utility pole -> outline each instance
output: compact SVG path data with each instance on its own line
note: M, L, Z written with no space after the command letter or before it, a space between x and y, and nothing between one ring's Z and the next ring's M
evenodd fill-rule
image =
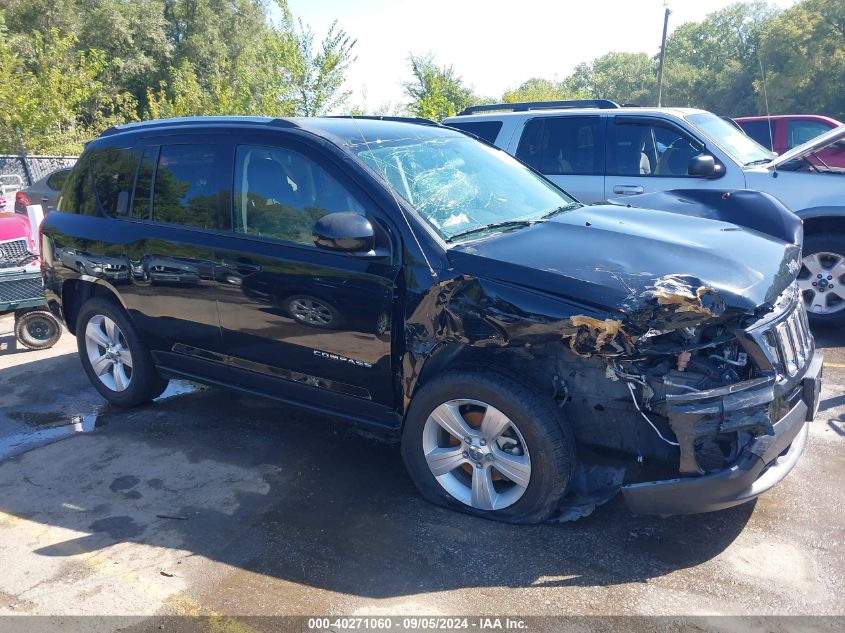
M657 103L658 108L662 105L662 89L665 52L667 35L668 21L670 13L670 10L668 6L668 0L664 0L664 8L665 8L661 47L660 52L658 72Z

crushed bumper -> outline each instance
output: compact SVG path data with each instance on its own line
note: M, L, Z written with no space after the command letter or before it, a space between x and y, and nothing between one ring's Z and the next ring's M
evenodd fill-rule
M678 515L713 511L737 505L752 500L778 483L792 470L805 447L808 434L808 423L817 413L821 388L823 360L822 354L816 351L802 380L802 396L783 417L773 424L774 435L759 435L743 449L735 463L729 468L718 472L692 477L632 484L623 487L622 491L629 509L636 514Z

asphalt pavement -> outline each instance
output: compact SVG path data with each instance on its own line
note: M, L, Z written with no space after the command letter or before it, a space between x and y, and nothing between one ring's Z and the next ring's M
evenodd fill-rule
M575 523L532 526L504 525L433 507L419 497L403 469L396 447L362 436L345 424L223 391L178 382L154 404L130 411L108 407L89 384L76 355L75 339L66 333L54 349L35 353L17 349L7 319L0 324L0 615L137 615L129 629L172 626L166 615L212 615L206 630L255 631L247 616L302 615L585 615L709 616L698 630L790 630L746 620L741 625L711 616L845 615L842 479L845 474L845 333L822 332L816 336L827 357L820 415L812 425L808 446L794 471L780 485L755 502L717 513L664 519L632 516L618 497ZM811 630L834 630L843 620L801 620Z

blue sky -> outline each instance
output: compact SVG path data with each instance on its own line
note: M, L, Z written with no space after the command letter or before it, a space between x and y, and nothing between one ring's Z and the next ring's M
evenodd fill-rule
M320 40L334 20L359 42L354 49L358 59L349 70L347 87L354 92L347 105L365 105L370 111L387 102L398 104L404 101L401 84L409 75L407 54L434 53L438 62L452 64L459 75L481 95L497 97L531 77L564 78L579 63L611 51L656 53L660 45L664 6L664 0L507 0L466 1L452 0L433 0L410 2L399 0L287 0L294 15L313 28L316 40ZM733 0L670 0L670 30L684 22L701 20L708 13L731 4ZM784 7L794 4L795 0L775 0L774 4Z

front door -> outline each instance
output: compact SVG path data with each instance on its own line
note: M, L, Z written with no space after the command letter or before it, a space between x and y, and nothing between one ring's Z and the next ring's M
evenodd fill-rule
M395 283L398 273L398 251L389 231L367 197L326 156L296 142L267 144L258 139L235 147L233 210L234 235L217 254L218 305L223 339L234 382L280 396L315 402L327 408L343 408L348 413L366 413L392 407L394 390L391 368L391 337L393 332ZM353 211L369 217L376 229L378 253L352 254L318 249L313 242L312 229L316 220L328 213Z
M606 200L623 198L629 195L677 189L691 189L712 188L721 189L744 188L744 179L741 174L725 166L728 171L719 178L706 178L688 175L690 159L706 151L704 143L690 136L678 127L663 120L645 117L620 116L609 118L605 186L604 196Z

